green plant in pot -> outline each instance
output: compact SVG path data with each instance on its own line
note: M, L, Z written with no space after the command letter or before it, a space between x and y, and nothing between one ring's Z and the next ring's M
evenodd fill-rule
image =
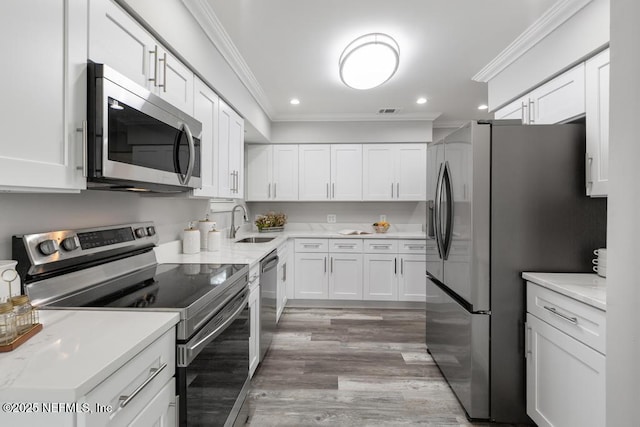
M267 231L271 231L282 230L287 221L287 216L283 213L268 212L268 213L261 215L256 219L255 224L260 232Z

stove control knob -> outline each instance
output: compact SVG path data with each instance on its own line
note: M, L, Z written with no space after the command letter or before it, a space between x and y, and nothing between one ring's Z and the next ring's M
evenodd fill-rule
M151 226L150 226L146 228L147 234L149 236L154 236L156 233L155 227Z
M38 248L41 253L46 256L48 256L58 252L59 248L59 247L58 243L54 240L49 239L41 242L38 244Z
M144 227L140 227L135 229L135 233L136 237L141 238L145 237L147 235L146 231Z
M75 236L71 236L73 237L69 237L62 240L61 244L64 250L68 251L72 251L77 249L79 246L77 241L76 240Z

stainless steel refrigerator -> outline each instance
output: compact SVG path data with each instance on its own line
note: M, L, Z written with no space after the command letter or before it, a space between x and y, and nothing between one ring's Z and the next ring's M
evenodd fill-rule
M512 121L470 122L440 141L427 144L428 233L436 242L438 255L427 259L426 342L428 349L470 418L512 423L530 423L526 414L524 337L525 287L520 274L524 271L571 272L591 272L591 251L606 244L606 199L591 199L585 195L585 145L584 124L522 126Z

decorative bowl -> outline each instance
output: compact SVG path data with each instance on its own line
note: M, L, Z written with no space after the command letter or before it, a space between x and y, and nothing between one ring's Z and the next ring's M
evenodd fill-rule
M373 227L376 233L385 233L388 231L389 227L389 225L374 225Z

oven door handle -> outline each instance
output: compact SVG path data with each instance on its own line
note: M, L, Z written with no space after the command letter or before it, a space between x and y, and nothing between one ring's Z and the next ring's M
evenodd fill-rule
M238 309L231 315L219 326L214 330L199 340L194 344L187 343L187 344L183 346L179 346L178 350L178 354L180 354L180 347L181 347L185 350L184 359L186 360L178 360L178 367L187 367L195 357L199 354L201 347L205 346L218 337L221 333L225 329L239 317L248 303L248 295L243 298L243 300Z

